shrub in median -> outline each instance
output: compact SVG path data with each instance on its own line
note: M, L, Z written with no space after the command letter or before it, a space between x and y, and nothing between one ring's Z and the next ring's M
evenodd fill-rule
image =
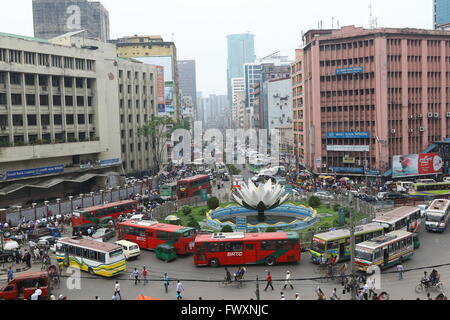
M320 198L316 197L317 196L314 196L310 197L310 198L308 202L309 206L313 207L311 208L316 208L320 207L321 203L321 202Z

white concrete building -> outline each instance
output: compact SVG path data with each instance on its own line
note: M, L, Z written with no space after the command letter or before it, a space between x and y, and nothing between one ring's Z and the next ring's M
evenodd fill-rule
M232 121L233 127L238 128L239 126L239 105L242 99L243 96L244 98L244 104L245 102L245 79L243 78L232 78L231 88L232 98Z
M150 146L147 155L134 149L146 150L144 139L135 136L138 127L155 112L154 95L156 85L153 67L118 58L115 45L81 37L74 33L47 40L0 33L0 207L6 202L30 199L38 200L77 194L106 186L112 186L119 182L117 175L124 173L122 166L123 156L126 171L138 171L151 165ZM125 91L119 96L120 84ZM130 73L131 77L120 79L125 75ZM133 145L133 152L129 147ZM123 105L119 104L122 98Z

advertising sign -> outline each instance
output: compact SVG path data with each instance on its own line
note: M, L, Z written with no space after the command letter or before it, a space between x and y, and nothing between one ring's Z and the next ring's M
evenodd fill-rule
M165 93L165 104L166 112L175 112L174 101L174 89L172 85L168 85L166 82Z
M203 188L200 192L201 196L201 201L208 201L208 190L204 189Z
M183 96L182 99L182 103L181 107L183 116L192 116L193 114L194 105L193 98L190 96Z
M46 175L51 174L60 173L64 172L64 165L57 165L59 166L44 167L40 168L28 169L12 171L8 171L6 174L7 179L17 179L35 176Z
M164 71L164 67L160 66L157 66L157 72L156 79L157 85L156 94L158 109L158 113L164 113L165 111L165 84Z
M370 150L370 146L356 145L327 145L327 151L333 151L352 152L369 152Z
M100 162L100 166L108 166L116 164L120 164L121 163L121 159L110 159L108 160L101 160Z
M349 67L351 68L346 68L336 69L336 75L351 74L360 73L364 73L365 70L364 67Z
M327 134L327 138L332 139L342 138L344 139L349 138L347 139L356 138L371 138L371 133L369 132L328 132Z
M443 159L441 155L437 153L428 153L424 154L417 154L398 156L393 157L393 178L403 177L423 175L430 175L441 174L443 170Z
M364 172L364 168L360 168L340 167L331 167L333 168L329 168L335 173L350 173L363 174Z

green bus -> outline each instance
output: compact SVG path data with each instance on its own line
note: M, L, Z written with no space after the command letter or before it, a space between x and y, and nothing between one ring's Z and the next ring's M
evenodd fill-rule
M437 196L446 196L450 195L450 182L437 182L435 183L417 183L413 184L412 188L409 192L409 195L414 196L428 196L432 197Z
M321 264L322 255L325 254L328 259L335 255L339 256L339 261L350 260L350 229L341 229L315 235L312 240L310 252L311 259L314 264ZM382 235L384 234L384 227L378 224L372 223L355 227L355 244L363 242Z
M164 200L172 199L177 198L177 184L178 183L174 182L160 187L160 197Z

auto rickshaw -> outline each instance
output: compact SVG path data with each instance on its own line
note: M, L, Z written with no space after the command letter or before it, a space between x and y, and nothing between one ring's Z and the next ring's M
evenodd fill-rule
M156 257L159 259L166 262L169 262L177 259L177 254L175 249L173 246L165 244L159 246L155 249Z

